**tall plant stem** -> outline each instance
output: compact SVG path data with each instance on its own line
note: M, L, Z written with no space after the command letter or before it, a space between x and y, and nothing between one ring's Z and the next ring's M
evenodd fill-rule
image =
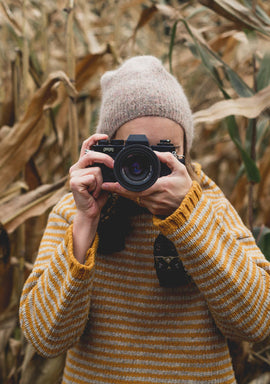
M47 30L48 26L48 17L46 9L46 7L42 2L41 4L42 21L41 32L41 36L43 47L42 65L43 75L43 80L47 79L48 71L49 53L48 34Z
M251 231L253 230L254 214L253 215L254 203L254 184L251 180L249 183L248 190L248 224ZM253 155L253 151L255 154L256 134L256 119L253 119L252 124L252 137L251 152L251 156L254 161L256 158L257 157Z
M23 0L23 39L22 60L22 80L20 109L24 111L25 105L25 103L27 99L27 83L29 71L29 46L27 36L26 26L27 14L26 6L27 0Z
M75 59L74 36L73 32L74 10L74 0L68 0L68 6L65 10L67 13L67 22L66 26L67 36L66 45L67 67L67 73L71 81L75 83ZM76 99L70 97L69 102L69 109L68 113L69 121L69 133L71 154L71 158L72 164L76 162L78 158L78 150L79 138L78 121L76 103Z
M254 198L254 183L250 181L248 189L248 221L249 227L252 231L253 230L254 214L253 216ZM252 133L251 138L250 155L253 160L256 161L256 143L257 135L256 131L257 121L256 119L252 119ZM254 53L253 56L252 61L253 67L254 87L254 91L257 92L256 71L256 57Z
M12 64L12 83L14 107L14 122L16 123L19 119L22 111L24 107L27 93L26 90L27 90L28 62L29 55L28 52L28 45L26 35L26 0L24 0L23 5L23 51L17 50L15 60ZM26 240L25 235L26 227L24 222L19 227L16 233L16 246L14 250L16 257L18 261L19 268L19 272L18 276L16 280L16 288L15 292L17 303L18 304L24 282L24 272L26 249ZM24 181L25 179L25 173L23 169L20 175L21 180Z

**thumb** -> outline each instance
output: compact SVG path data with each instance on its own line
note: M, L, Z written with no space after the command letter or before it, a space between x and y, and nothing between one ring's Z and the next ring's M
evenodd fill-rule
M170 152L161 152L155 151L155 153L159 159L161 163L165 164L171 171L172 172L179 170L179 167L184 167L184 163L180 162L178 158ZM181 156L178 157L181 158Z
M99 196L97 202L100 209L101 210L103 208L107 201L108 200L109 192L105 191L102 191Z

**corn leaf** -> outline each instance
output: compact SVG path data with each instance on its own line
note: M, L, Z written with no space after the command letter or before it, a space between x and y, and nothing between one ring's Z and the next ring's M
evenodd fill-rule
M255 162L251 157L248 152L244 149L242 145L239 137L239 133L238 129L234 116L228 116L226 119L228 127L228 131L231 137L231 138L240 152L242 160L244 164L247 177L249 181L255 183L259 183L260 181L260 173L258 168Z
M266 52L260 64L259 70L257 74L256 79L257 90L260 90L264 88L270 84L270 53L268 52Z
M39 356L32 345L28 344L25 352L25 356L24 361L22 367L22 377L19 384L26 384L30 383L41 384L56 383L60 383L65 363L66 354L62 354L56 357L48 359Z
M270 19L266 12L261 8L257 2L256 1L255 8L255 12L257 17L265 24L270 26ZM254 0L244 0L244 4L253 12L254 8Z
M196 35L195 37L194 29L189 26L188 22L184 19L180 19L179 21L183 22L188 32L192 38L194 42L197 54L198 54L201 59L202 62L205 67L209 72L211 76L223 94L225 98L229 98L229 96L226 91L220 78L215 64L216 60L214 56L214 55L211 54L211 50L206 49L206 45L200 43L199 40Z
M253 231L253 234L256 240L259 247L263 253L266 258L270 261L270 228L266 227L261 227L263 228L257 227L255 227Z
M194 123L196 124L204 122L204 123L217 121L231 115L239 116L243 116L250 119L256 118L265 110L270 107L270 85L251 97L242 97L237 99L233 99L220 101L212 105L210 108L203 110L194 113Z
M60 71L50 75L41 88L37 90L29 104L27 110L22 118L9 132L0 143L0 151L1 155L0 162L0 177L1 181L0 186L0 193L11 183L24 167L25 165L38 148L44 133L44 126L39 124L43 114L43 110L46 105L54 95L54 85L60 81L64 83L66 89L70 95L70 96L75 97L77 93L74 87L67 77L64 72Z
M226 18L234 22L236 27L243 29L255 30L269 37L270 37L270 28L268 24L261 18L251 12L249 8L246 7L239 2L235 0L199 0L200 3Z
M34 190L12 199L7 203L1 206L0 216L0 220L4 227L8 233L12 233L20 224L31 217L37 216L43 214L49 208L56 204L63 195L68 192L68 188L65 183L67 179L66 177L54 184L50 185L43 185L39 187Z
M247 97L252 96L253 92L250 88L233 69L222 60L220 56L213 51L199 34L195 33L194 28L191 28L186 20L181 19L194 42L198 53L201 59L203 64L210 73L212 77L215 81L226 99L229 99L230 97L225 88L221 80L217 70L217 66L221 66L226 74L231 85L238 95L243 97Z

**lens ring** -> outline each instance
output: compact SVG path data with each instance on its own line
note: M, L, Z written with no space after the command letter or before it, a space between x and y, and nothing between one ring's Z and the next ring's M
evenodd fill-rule
M155 183L160 174L160 162L158 158L151 148L147 146L139 144L135 144L124 147L117 155L114 164L114 172L116 180L126 189L132 191L142 191L147 189Z

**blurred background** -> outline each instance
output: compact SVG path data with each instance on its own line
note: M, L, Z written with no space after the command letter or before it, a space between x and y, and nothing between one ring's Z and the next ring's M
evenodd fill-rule
M105 71L117 67L123 60L134 55L152 54L161 59L166 67L182 84L189 98L194 115L195 137L192 153L193 160L201 163L204 170L222 189L253 233L265 256L270 259L270 2L266 0L155 0L110 0L104 1L58 0L42 2L34 0L0 0L0 7L0 193L0 384L22 383L55 383L60 382L65 355L49 360L39 357L22 336L18 320L18 305L23 284L31 270L50 209L68 189L68 169L77 160L81 141L95 131L100 101L99 78ZM232 354L239 383L270 384L270 339L258 345L231 343Z

